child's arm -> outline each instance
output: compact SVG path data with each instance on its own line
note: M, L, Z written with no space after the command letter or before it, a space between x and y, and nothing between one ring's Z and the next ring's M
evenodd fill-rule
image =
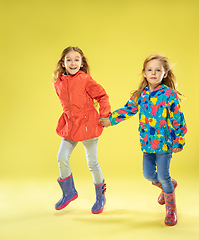
M134 100L134 96L132 96L129 101L125 104L123 108L118 109L112 113L111 114L111 115L109 119L110 119L111 125L116 125L121 122L130 118L138 112L138 106L135 102Z
M172 136L174 140L173 141L173 151L174 153L179 152L183 149L183 147L185 144L185 137L184 137L187 131L186 123L184 117L183 113L181 111L180 105L177 94L173 95L171 95L170 98L168 109L169 118L168 121L169 121L168 123L171 133Z
M86 89L87 92L91 98L96 99L97 102L99 103L100 107L99 109L100 117L104 118L108 118L110 116L111 112L111 107L109 102L109 98L105 90L102 86L92 79L90 75L89 75L87 80Z

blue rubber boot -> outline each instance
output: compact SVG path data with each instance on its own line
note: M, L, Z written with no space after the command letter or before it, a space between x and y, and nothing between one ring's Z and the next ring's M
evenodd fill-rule
M56 210L60 210L66 207L71 201L75 200L78 196L77 192L74 186L74 182L73 180L72 173L70 176L64 179L59 179L57 180L62 190L63 194L62 198L55 204L55 208Z
M100 185L95 185L96 197L96 201L91 210L92 213L94 214L98 214L102 212L104 208L104 206L106 202L105 194L106 190L106 185L103 180L103 183L99 184Z

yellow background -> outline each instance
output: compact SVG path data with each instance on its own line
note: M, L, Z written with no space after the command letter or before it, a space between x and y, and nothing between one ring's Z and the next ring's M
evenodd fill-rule
M12 219L14 230L18 229L16 234L6 231L2 233L3 239L11 239L12 234L21 239L36 239L35 227L42 238L47 235L46 239L55 239L53 234L59 235L59 230L53 229L49 236L46 230L37 228L41 220L38 207L41 203L53 212L53 205L58 199L61 193L56 181L59 176L56 157L61 139L55 132L56 125L62 111L58 98L55 93L51 82L56 63L63 49L70 45L80 47L84 52L88 60L91 70L91 76L105 88L110 98L111 105L113 110L123 106L129 98L131 90L135 90L140 82L140 75L143 62L147 56L154 53L163 54L169 57L177 77L179 90L187 97L181 104L187 122L188 130L186 137L187 143L182 153L174 154L171 166L171 175L181 181L182 211L187 205L191 208L182 216L186 227L187 213L192 221L191 213L196 217L192 226L198 221L199 214L196 202L195 188L198 188L198 139L199 129L197 125L199 113L198 98L199 13L199 2L195 0L152 1L142 0L138 1L130 0L106 0L96 1L89 0L79 1L58 0L38 1L9 0L0 2L1 34L0 46L1 60L1 86L0 90L1 104L1 116L0 120L1 136L0 143L1 147L0 154L1 163L0 174L3 196L0 203L1 209L8 222ZM105 178L109 184L110 201L110 205L114 209L112 215L108 216L114 233L114 214L124 224L127 220L123 219L128 209L134 206L132 211L138 211L137 219L141 216L139 210L140 198L143 190L150 193L154 190L151 197L146 195L147 201L157 193L142 176L142 154L139 143L138 124L138 115L114 127L106 129L100 138L99 145L99 161ZM80 186L80 190L84 194L84 187L88 189L93 182L87 166L83 146L79 143L71 157L71 165L72 171ZM27 238L23 237L23 230L19 228L15 221L20 218L22 223L29 221L34 214L20 214L19 207L29 211L29 207L32 203L32 197L26 197L34 192L34 212L38 211L37 221L31 223L33 227L30 232L26 229ZM144 234L148 236L156 224L162 226L161 220L151 220L142 223L142 217L139 223L133 227L135 236L140 236L138 229L144 227ZM125 212L114 212L119 206L119 201L124 201L130 198L129 203L124 203ZM113 240L120 236L134 236L122 227L122 231L114 235ZM78 212L71 213L70 230L76 227L77 222L72 222ZM66 222L66 214L53 215L57 221ZM88 225L78 227L85 229L93 221L89 214L85 221ZM99 239L94 235L85 235L85 239ZM136 188L137 208L134 204L134 189ZM91 195L84 198L94 198L93 186L91 186ZM47 229L54 225L54 218L48 223ZM127 214L129 227L133 216ZM117 201L121 189L127 188ZM82 182L87 180L90 185L85 187ZM99 219L96 224L106 221L105 214L103 220ZM190 227L183 236L188 236L191 231ZM192 231L194 239L199 234ZM51 193L48 201L46 191ZM85 204L80 202L75 209ZM108 227L103 226L104 232L108 231ZM86 212L82 211L82 221ZM150 223L149 227L145 228L146 222ZM119 181L126 181L122 186ZM140 205L140 210L147 206ZM26 186L29 181L32 187ZM138 188L139 183L144 189ZM191 195L187 197L186 191ZM0 220L5 225L6 221ZM116 188L119 183L120 189ZM130 196L126 195L130 191Z

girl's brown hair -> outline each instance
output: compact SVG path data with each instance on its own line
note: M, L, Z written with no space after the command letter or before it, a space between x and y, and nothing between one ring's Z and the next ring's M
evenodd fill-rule
M90 70L86 57L85 57L83 52L80 48L76 47L75 47L70 46L63 50L63 51L60 57L55 70L53 74L53 81L56 82L57 78L61 76L62 74L66 72L66 70L64 66L64 61L66 54L70 52L71 51L75 51L79 53L81 55L82 59L82 64L83 66L79 69L81 70L88 74L90 74Z
M163 79L161 84L163 84L167 86L173 90L179 95L180 95L179 97L180 101L182 99L180 97L184 96L177 90L177 83L176 78L170 65L169 62L168 58L161 55L150 55L150 56L146 58L143 64L142 75L142 79L140 84L137 90L133 92L130 93L135 96L135 99L136 103L139 97L140 97L142 92L148 85L147 79L144 77L143 73L145 70L147 63L151 61L156 59L161 61L162 64L165 71L166 73L167 71L167 77Z

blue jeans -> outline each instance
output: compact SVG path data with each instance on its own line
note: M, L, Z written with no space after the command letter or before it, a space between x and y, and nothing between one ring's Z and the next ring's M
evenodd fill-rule
M87 160L87 164L90 171L92 175L94 183L97 184L101 184L103 181L103 177L102 172L100 166L98 162L97 150L98 146L98 138L96 137L97 138L93 138L86 140L82 141L82 142L84 146ZM67 139L63 138L60 145L59 151L57 157L60 174L60 177L63 179L71 175L71 169L69 164L70 156L72 152L78 143Z
M172 153L143 153L143 174L146 179L155 183L161 182L160 183L162 184L163 190L166 193L172 193L174 190L173 183L172 183L169 171L171 159L172 157Z

